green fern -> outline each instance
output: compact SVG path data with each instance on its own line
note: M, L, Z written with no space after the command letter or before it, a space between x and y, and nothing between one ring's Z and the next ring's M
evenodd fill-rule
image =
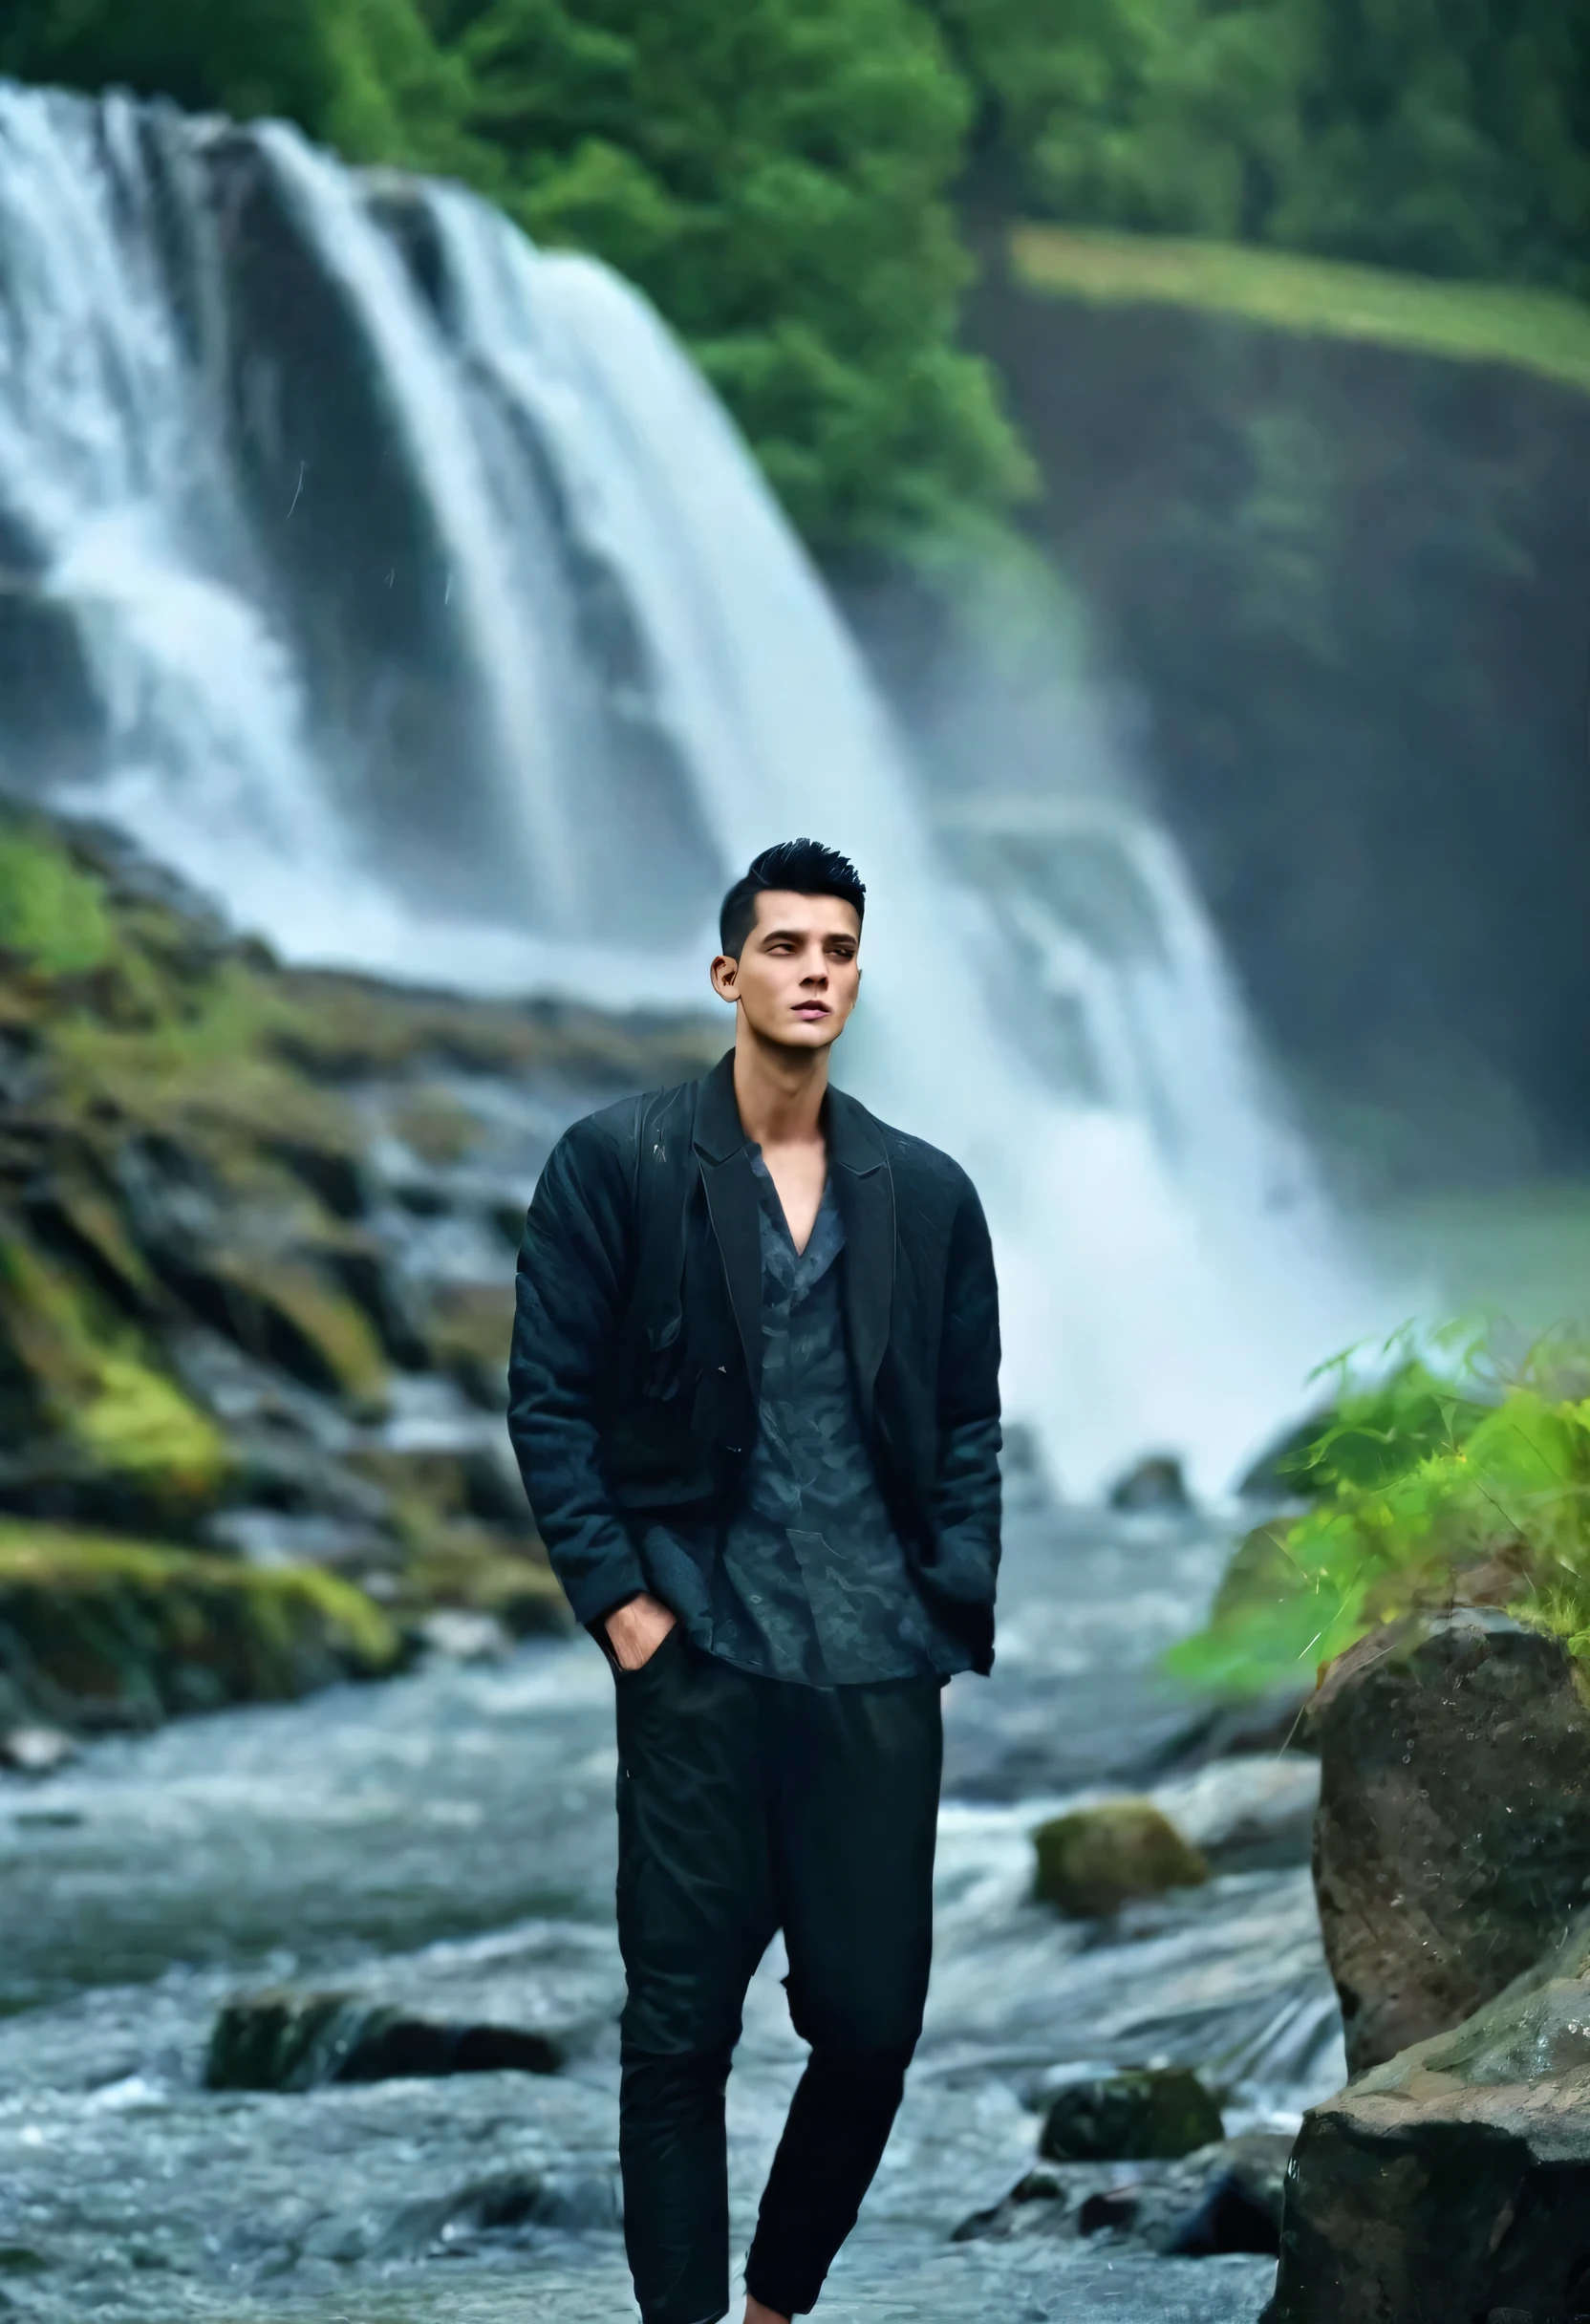
M1590 1662L1590 1358L1575 1343L1543 1342L1514 1375L1501 1378L1483 1345L1470 1338L1450 1377L1434 1372L1420 1356L1408 1354L1373 1388L1344 1388L1327 1420L1286 1465L1293 1484L1315 1496L1310 1507L1250 1533L1233 1557L1206 1627L1171 1651L1170 1667L1180 1677L1217 1691L1250 1695L1303 1681L1369 1630L1413 1610L1467 1603L1495 1603L1564 1639L1577 1659Z

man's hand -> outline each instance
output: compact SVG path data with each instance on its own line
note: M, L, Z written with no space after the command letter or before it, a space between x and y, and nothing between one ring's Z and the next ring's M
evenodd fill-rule
M663 1603L644 1592L609 1614L604 1625L617 1664L626 1672L634 1672L644 1667L677 1625L677 1617Z

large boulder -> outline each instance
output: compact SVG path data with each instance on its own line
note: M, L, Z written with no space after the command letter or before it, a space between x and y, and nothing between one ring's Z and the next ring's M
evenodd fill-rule
M1579 2324L1590 2315L1590 1916L1583 1917L1553 1956L1460 2026L1419 2044L1366 2075L1306 2118L1289 2167L1277 2292L1266 2324Z
M1322 1762L1313 1865L1326 1956L1341 1998L1349 2069L1355 2075L1467 2018L1556 1944L1585 1899L1590 1864L1590 1722L1570 1659L1558 1642L1484 1607L1412 1617L1364 1638L1328 1671L1309 1714Z

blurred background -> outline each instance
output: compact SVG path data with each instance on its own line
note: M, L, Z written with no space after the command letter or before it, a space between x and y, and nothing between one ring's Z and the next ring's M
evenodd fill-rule
M1279 1490L1266 1454L1322 1397L1313 1367L1403 1324L1489 1307L1525 1337L1580 1310L1590 1254L1590 8L1569 0L7 0L0 25L0 1725L15 1768L64 1766L74 1739L432 1660L488 1733L501 1654L562 1620L502 1428L514 1244L542 1160L569 1119L616 1094L700 1071L729 1036L705 988L719 896L759 847L805 831L853 853L870 887L866 1000L838 1069L885 1116L952 1148L982 1187L1002 1264L1012 1500L1032 1539L1001 1711L963 1722L956 1780L968 1797L1049 1797L1159 1762L1166 1708L1117 1683L1204 1613L1237 1489ZM389 1947L513 1921L526 1895L472 1859L458 1891L404 1855L379 1903L344 1894L297 1826L241 1905L177 1873L162 1934L126 1934L163 1841L159 1818L111 1872L88 1840L75 1878L120 1897L66 1982L314 1954L322 1872L345 1931ZM258 1752L357 1792L387 1711L335 1731L234 1731L241 1816L280 1815ZM1278 2053L1241 2052L1252 2119L1329 2082L1330 2005L1312 1953ZM55 2007L63 1889L46 1861L16 1928L15 2007ZM599 1921L602 1887L567 1816L534 1841ZM1010 1833L966 1840L997 1891ZM1215 1946L1235 1991L1252 1968L1230 1931Z

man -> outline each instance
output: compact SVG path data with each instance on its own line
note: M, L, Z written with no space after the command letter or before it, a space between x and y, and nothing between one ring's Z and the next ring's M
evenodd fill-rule
M725 898L711 981L737 1013L734 1051L699 1083L625 1102L574 1125L550 1156L530 1207L519 1267L509 1422L531 1505L576 1617L601 1643L614 1670L619 1754L617 1913L625 1969L620 2134L627 2248L644 2324L711 2324L729 2308L724 2091L747 1984L773 1934L784 1932L791 2020L811 2050L771 2171L746 2266L747 2324L778 2324L811 2309L881 2158L920 2028L931 1953L931 1883L941 1759L940 1688L955 1671L990 1668L999 1521L997 1292L987 1229L972 1184L949 1157L876 1120L828 1083L828 1057L856 1002L865 889L846 858L804 839L765 850Z

